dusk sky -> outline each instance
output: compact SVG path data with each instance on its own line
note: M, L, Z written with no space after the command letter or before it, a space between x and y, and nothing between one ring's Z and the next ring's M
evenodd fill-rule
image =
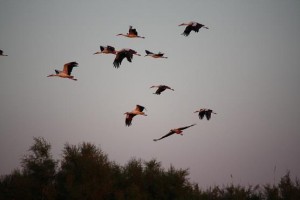
M154 158L161 162L164 168L169 168L171 164L176 168L189 169L191 181L197 183L202 187L227 184L261 184L277 182L289 169L292 177L300 177L300 5L299 0L225 0L181 0L172 1L146 0L78 1L0 0L0 49L9 56L0 58L0 175L9 174L14 169L20 167L20 160L33 143L33 137L44 137L52 146L52 153L55 159L61 159L63 147L67 143L76 145L86 141L94 144L108 154L109 159L123 165L132 158L140 158L147 161ZM117 49L132 48L143 56L133 56L132 64L124 60L119 69L113 67L114 55L93 55L101 46L111 45ZM71 72L78 81L47 76L70 61L75 61L80 65ZM125 112L133 110L136 104L145 105L147 116L138 116L133 119L132 126L125 127ZM194 20L205 25L210 29L200 29L198 33L193 32L187 37L181 35L185 27L177 25ZM166 134L171 129L193 124L197 125L183 131L183 136L175 134L156 143L152 140ZM201 108L210 108L216 112L209 121L201 119L193 112ZM133 39L115 36L120 33L127 33L131 24L144 39ZM166 91L160 95L153 94L154 90L149 86L164 84L176 89ZM146 49L155 52L164 52L168 59L156 59L149 57L144 57Z

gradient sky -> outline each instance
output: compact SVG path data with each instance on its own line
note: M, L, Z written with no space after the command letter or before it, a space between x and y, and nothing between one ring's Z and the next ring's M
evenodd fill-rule
M196 182L203 187L230 183L241 184L257 184L274 183L274 167L276 166L275 180L277 181L290 169L292 177L300 177L300 106L300 65L300 0L252 0L214 0L166 1L150 0L78 1L0 0L0 47L8 57L0 57L0 174L6 174L20 166L20 159L33 143L33 137L44 137L52 146L52 152L55 159L60 159L65 142L76 145L83 142L91 142L108 154L110 159L122 165L132 158L141 158L146 161L155 158L167 169L171 164L178 168L189 168L191 181ZM143 56L134 58L131 64L124 60L119 70L112 66L114 55L92 55L99 50L99 45L112 45L117 49L132 48ZM72 73L79 81L45 77L72 60L80 64ZM134 119L131 127L125 127L123 112L132 110L136 104L144 105L147 109L147 117L139 116ZM188 38L180 35L185 28L177 25L193 20L205 24L209 29L200 29L199 33L192 32ZM174 135L158 142L152 140L165 134L171 129L192 124L198 124L184 131L184 136ZM200 119L193 112L203 107L212 109L218 113L209 121ZM119 33L127 33L130 24L146 39L131 39L115 36ZM154 95L150 85L167 84L176 90L168 91L159 96ZM168 59L155 59L145 56L145 49L155 52L164 52Z

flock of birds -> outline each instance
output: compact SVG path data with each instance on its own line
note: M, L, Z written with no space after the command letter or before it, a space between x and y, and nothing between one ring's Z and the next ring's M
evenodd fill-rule
M100 51L95 52L94 55L99 54L114 54L115 58L112 65L116 68L119 68L123 60L126 58L128 62L132 62L133 55L142 56L132 49L122 49L118 51L112 46L100 46ZM71 74L74 67L78 67L78 62L71 62L64 64L63 69L59 70L55 69L55 74L51 74L46 77L54 77L67 78L76 81L78 80L71 75ZM132 121L135 116L139 115L148 116L142 111L146 110L144 106L136 105L135 109L130 112L125 112L126 117L125 120L125 126L132 126ZM199 29L204 28L209 29L205 25L195 22L191 22L187 23L183 23L178 26L187 26L182 34L183 35L188 37L192 30L195 32L199 32ZM198 113L199 119L203 120L205 116L207 120L210 120L212 114L217 114L212 109L201 108L193 113ZM152 140L154 141L158 141L165 138L170 136L176 133L182 135L182 131L197 124L193 124L191 125L178 128L172 129L165 135L157 139ZM128 33L125 34L121 33L116 36L123 36L129 38L139 38L146 39L142 36L139 36L137 31L130 25ZM171 87L164 85L158 85L156 86L152 86L149 88L157 88L154 94L159 95L166 90L170 90L175 91ZM144 56L149 56L155 58L165 58L164 53L158 52L159 53L154 53L148 50L145 50L146 55ZM0 56L9 56L4 54L2 50L0 50Z

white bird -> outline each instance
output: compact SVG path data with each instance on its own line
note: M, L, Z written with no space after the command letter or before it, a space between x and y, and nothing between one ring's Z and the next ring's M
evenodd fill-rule
M193 31L198 32L201 27L202 29L202 27L207 29L209 28L204 25L196 22L191 22L187 23L183 23L178 26L186 26L186 27L183 33L182 34L182 35L187 36L189 35L191 31Z
M128 62L131 62L133 58L133 55L142 56L135 51L136 50L128 49L123 49L119 51L117 51L116 56L114 60L113 64L115 68L119 68L122 62L125 57L127 58Z
M3 55L3 50L0 50L0 56L9 56L4 54Z
M147 116L143 111L145 108L145 107L140 105L136 105L136 107L133 111L129 112L125 112L124 114L126 114L125 124L126 126L130 126L132 124L132 120L134 116L138 115L142 115Z
M78 80L73 77L75 76L71 76L71 74L73 67L78 67L78 63L76 62L71 62L64 64L63 71L62 71L55 69L56 74L51 74L46 77L55 77L68 78L72 80L76 81Z
M122 34L124 33L117 34L117 36L122 36L130 38L144 38L142 39L146 38L144 37L139 36L137 31L135 30L137 29L133 29L132 26L129 26L129 32L126 34Z
M168 57L164 57L164 53L159 52L155 54L156 53L153 53L147 50L145 50L146 54L145 56L150 56L154 58L166 58Z
M198 113L199 119L203 119L204 117L205 116L207 120L210 120L212 112L214 114L218 114L216 113L212 110L210 109L205 109L203 108L199 110L194 112L195 113L199 112Z
M157 141L172 135L175 133L178 134L183 135L182 132L182 130L186 129L195 125L197 124L191 124L193 125L178 128L174 129L172 129L169 131L170 132L160 138L156 139L152 140L154 141Z
M152 86L149 88L158 88L155 93L152 94L155 94L160 95L161 93L162 92L166 90L167 89L174 91L175 90L169 87L170 86L163 85L159 85L157 86Z
M107 47L103 46L100 46L100 51L95 52L94 55L97 54L116 54L116 51L114 47L110 46L105 46Z

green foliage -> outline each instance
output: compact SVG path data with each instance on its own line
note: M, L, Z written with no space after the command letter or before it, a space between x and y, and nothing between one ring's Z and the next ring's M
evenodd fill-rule
M134 158L129 160L123 167L109 160L107 155L99 148L89 143L84 143L77 145L72 145L66 144L63 149L62 158L60 162L53 160L50 152L52 146L42 138L34 138L34 143L29 149L29 153L22 158L22 170L14 170L11 174L0 177L0 200L13 199L30 199L49 200L54 199L75 200L79 199L92 200L96 199L119 200L187 200L257 200L261 199L266 200L296 200L300 199L300 185L298 180L291 180L289 171L281 180L278 185L251 186L245 187L231 184L222 188L218 186L211 187L206 190L201 190L197 184L191 183L188 178L189 173L188 169L177 169L171 165L168 169L164 169L159 161L153 159L149 161L144 161ZM58 169L58 162L60 166Z

